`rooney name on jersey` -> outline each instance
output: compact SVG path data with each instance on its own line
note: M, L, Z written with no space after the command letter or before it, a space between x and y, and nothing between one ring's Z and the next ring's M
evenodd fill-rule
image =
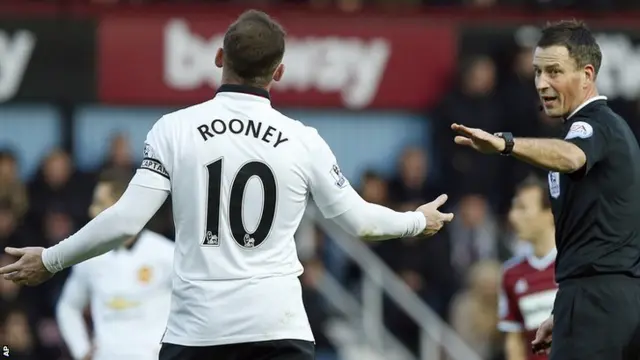
M197 129L204 141L206 141L218 135L222 135L228 132L237 135L242 135L256 138L269 144L273 144L273 147L276 148L281 144L288 141L289 139L285 137L282 132L271 126L252 120L243 121L238 119L231 119L228 123L219 119L215 119L209 124L203 124L198 126Z

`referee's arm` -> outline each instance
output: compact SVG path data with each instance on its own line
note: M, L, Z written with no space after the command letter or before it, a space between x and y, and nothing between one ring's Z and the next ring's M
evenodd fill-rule
M586 120L574 122L564 140L556 139L546 139L518 138L514 139L514 145L512 155L521 160L536 166L552 171L571 174L580 177L585 175L590 171L594 164L600 161L605 157L608 146L608 130L596 122Z

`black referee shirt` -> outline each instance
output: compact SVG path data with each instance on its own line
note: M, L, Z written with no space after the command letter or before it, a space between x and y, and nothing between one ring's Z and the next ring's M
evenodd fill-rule
M557 253L556 268L556 279L558 283L565 279L612 273L640 277L640 149L635 137L626 122L609 108L605 97L597 97L586 104L566 120L563 129L563 138L581 148L586 155L587 160L584 168L572 174L549 173L548 177L552 208L555 217Z

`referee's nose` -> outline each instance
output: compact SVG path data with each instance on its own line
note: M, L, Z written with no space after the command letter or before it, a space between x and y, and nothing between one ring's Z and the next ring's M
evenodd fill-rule
M541 75L536 76L535 81L536 88L539 94L543 94L548 91L550 87L546 77L544 74L539 74Z

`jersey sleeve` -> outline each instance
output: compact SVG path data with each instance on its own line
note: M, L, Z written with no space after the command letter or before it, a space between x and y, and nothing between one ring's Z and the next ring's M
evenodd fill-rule
M314 129L314 137L310 139L311 147L311 154L310 165L311 169L309 182L310 192L317 206L325 218L329 219L340 215L347 211L352 207L352 202L348 200L350 192L353 191L349 182L341 171L334 154L328 145Z
M170 191L171 188L170 175L172 169L171 158L171 152L169 132L165 128L163 119L160 119L148 133L144 144L143 159L135 180L136 185L144 186L155 189Z
M499 291L499 301L498 308L499 316L498 329L503 332L519 332L523 330L523 318L518 306L516 298L505 280L506 278L503 273Z
M586 162L583 168L575 175L579 177L586 175L592 168L596 164L606 158L608 150L609 138L607 129L603 125L596 121L592 121L587 119L582 119L572 124L564 140L569 142L579 147L586 154Z

